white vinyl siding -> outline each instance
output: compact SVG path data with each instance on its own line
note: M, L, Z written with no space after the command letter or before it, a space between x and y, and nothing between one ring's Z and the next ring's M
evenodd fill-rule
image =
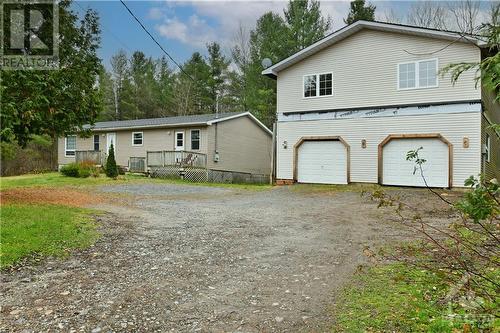
M472 44L457 42L452 44L448 41L372 30L363 30L305 59L278 73L277 82L277 113L338 109L345 108L424 103L432 103L481 99L481 90L476 88L474 79L476 72L472 70L465 72L454 86L451 82L449 73L439 78L439 87L432 89L420 89L398 90L398 64L428 60L430 55L417 55L435 51L450 45L431 57L438 59L438 71L451 63L468 62L476 62L480 60L480 49ZM333 72L333 86L334 98L304 98L302 82L304 75Z
M65 138L65 155L66 157L75 156L76 152L76 135L70 135Z
M445 114L367 118L320 120L281 122L277 122L277 179L293 179L293 146L301 137L310 136L341 136L350 146L350 182L378 183L378 145L390 134L414 134L439 133L453 144L453 186L462 187L469 176L480 174L481 126L481 112L472 112L470 113L452 113ZM469 148L463 148L463 137L469 138ZM282 146L283 141L288 141L288 148L284 150ZM361 148L363 139L366 140L366 148Z

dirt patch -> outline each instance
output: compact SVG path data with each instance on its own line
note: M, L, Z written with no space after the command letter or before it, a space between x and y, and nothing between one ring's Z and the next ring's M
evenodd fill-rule
M16 188L0 192L0 199L2 204L50 204L63 205L77 207L83 207L96 204L103 201L103 196L93 193L67 188L50 188L45 187L41 188Z

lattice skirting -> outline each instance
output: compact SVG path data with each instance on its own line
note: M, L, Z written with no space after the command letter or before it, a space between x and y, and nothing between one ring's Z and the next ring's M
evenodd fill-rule
M197 182L228 183L241 183L264 184L269 183L269 175L244 173L239 172L216 170L209 170L201 168L181 168L174 166L166 166L164 167L154 167L150 168L150 176L154 178L165 178L184 179L188 181Z

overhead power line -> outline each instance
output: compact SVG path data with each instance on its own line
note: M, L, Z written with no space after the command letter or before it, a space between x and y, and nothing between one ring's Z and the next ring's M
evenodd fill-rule
M123 0L120 0L120 1L130 14L137 22L142 28L157 45L167 56L180 70L180 71L188 77L194 82L196 83L196 80L192 77L184 70L180 64L176 62L173 58L161 45L155 38L148 30L138 18L125 3Z

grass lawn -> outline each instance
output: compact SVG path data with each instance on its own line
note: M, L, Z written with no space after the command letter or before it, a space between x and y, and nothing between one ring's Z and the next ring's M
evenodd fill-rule
M78 208L56 205L46 205L11 204L0 206L1 222L1 237L0 266L4 268L13 265L25 257L36 254L43 255L63 256L73 249L83 248L91 245L98 235L95 225L89 215L92 211Z
M92 177L84 178L80 178L68 177L56 172L51 173L35 174L7 177L0 177L0 189L4 190L21 187L53 186L87 186L113 184L128 183L165 183L202 186L222 187L249 190L261 190L270 189L271 185L245 184L208 183L196 183L175 179L148 178L142 175L137 174L128 174L120 176L116 180L108 178L103 175L97 178Z
M337 303L334 313L336 320L336 325L332 331L337 332L495 332L493 328L494 324L488 320L481 325L476 321L469 321L459 316L452 320L447 314L456 314L463 315L463 310L459 309L450 310L447 305L441 305L438 301L448 292L448 286L437 276L429 272L408 267L400 263L374 267L356 274L350 285L345 289ZM464 325L470 325L471 330L464 330Z

